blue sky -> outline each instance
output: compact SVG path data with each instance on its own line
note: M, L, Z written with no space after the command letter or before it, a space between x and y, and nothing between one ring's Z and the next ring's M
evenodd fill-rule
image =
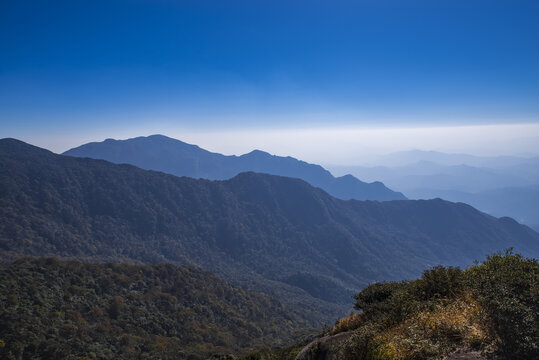
M177 135L210 131L330 128L463 126L498 124L539 124L539 1L402 1L232 1L95 1L4 1L0 3L0 129L1 135L28 139L55 150L84 141L154 132ZM522 151L537 151L532 145Z

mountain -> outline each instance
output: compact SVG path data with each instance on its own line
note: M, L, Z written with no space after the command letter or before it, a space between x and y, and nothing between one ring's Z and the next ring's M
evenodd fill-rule
M116 165L106 161L57 155L13 139L2 139L0 143L0 258L5 262L21 256L56 256L76 258L80 260L149 263L166 262L197 265L241 286L275 295L297 316L315 325L334 318L349 309L350 297L359 289L375 281L414 278L425 269L438 264L466 266L492 252L512 247L525 255L537 257L539 253L539 234L509 218L498 219L480 212L465 204L439 200L378 202L337 199L299 179L245 172L227 181L199 180L140 169L130 165Z
M526 224L539 232L539 186L523 186L521 187L507 187L487 190L474 193L450 190L430 189L412 189L408 191L408 195L412 198L426 199L440 197L452 201L464 202L471 205L480 210L495 216L505 216L509 215L517 220L521 223Z
M468 154L458 154L446 153L435 151L411 150L409 151L402 151L375 157L369 161L369 165L390 166L400 166L412 164L418 162L425 161L447 166L458 165L467 165L477 167L500 168L515 166L531 161L536 163L539 157L531 157L533 158L514 156L493 156L489 157L483 156L476 156Z
M118 264L84 263L73 261L62 261L52 258L20 259L6 268L0 267L0 303L2 307L0 314L0 340L0 358L79 359L131 359L135 358L156 359L206 359L214 353L240 353L256 347L282 345L282 339L290 340L294 335L296 323L277 300L266 295L233 287L214 275L196 268L166 264L147 266Z
M539 230L539 206L537 201L539 184L539 158L524 159L518 164L495 168L477 167L466 165L443 165L426 161L422 161L406 165L390 167L384 166L369 167L363 166L346 167L342 166L328 167L334 174L345 173L350 173L367 180L372 179L379 179L392 188L402 192L411 199L423 199L442 198L446 200L457 202L464 202L494 216L508 216L516 219L520 222Z
M251 171L303 179L312 185L323 189L332 195L341 199L376 200L382 201L406 199L402 194L389 189L379 182L365 183L350 175L335 178L331 173L318 165L310 164L291 157L283 157L275 156L259 150L255 150L241 156L227 156L202 149L196 145L192 145L161 135L153 135L148 137L139 137L126 140L118 140L108 139L102 142L89 143L67 151L63 155L101 159L120 164L131 164L147 170L156 170L178 176L184 176L214 180L222 180L231 178L240 173Z
M336 173L349 172L366 179L380 179L391 187L398 189L406 194L410 189L435 188L442 190L452 190L472 192L493 189L510 186L526 186L533 183L532 179L514 170L507 170L476 167L465 165L453 165L447 166L425 161L415 163L403 166L387 167L383 166L369 167L364 166L344 167L329 167ZM536 176L535 181L539 180Z

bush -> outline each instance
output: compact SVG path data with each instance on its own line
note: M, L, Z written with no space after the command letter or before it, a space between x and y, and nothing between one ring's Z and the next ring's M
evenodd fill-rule
M452 267L438 266L424 272L420 279L408 282L377 283L369 286L355 296L355 308L363 311L361 322L352 337L343 345L339 359L422 359L442 357L458 347L492 349L503 359L539 359L539 264L537 260L522 257L508 252L490 256L482 264L473 266L465 271ZM336 324L350 322L346 318Z
M334 335L339 333L348 331L353 330L359 327L363 322L363 313L350 313L350 315L346 317L340 319L336 321L335 325L329 330L329 335Z
M464 273L461 269L454 267L449 267L437 266L433 268L425 271L420 279L413 282L415 297L421 300L429 300L435 298L454 298L459 294L463 292L465 285L465 278Z
M380 333L380 327L375 324L366 324L355 331L352 335L343 345L339 350L338 355L336 358L344 360L349 360L368 359L375 346L374 341L375 337Z
M488 327L493 338L497 338L499 342L499 349L507 358L518 359L539 359L539 264L537 260L526 258L513 253L509 250L504 254L496 254L488 257L482 265L473 267L468 270L471 289L484 309L486 316L484 320Z
M402 297L402 293L406 289L407 283L405 282L382 282L369 285L354 297L356 301L354 305L355 309L363 311L365 320L374 321L391 320L399 305L396 297ZM401 296L397 296L400 292Z

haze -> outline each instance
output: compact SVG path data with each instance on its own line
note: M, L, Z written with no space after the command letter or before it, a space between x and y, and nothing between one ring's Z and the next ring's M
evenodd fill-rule
M156 2L149 8L145 2L134 2L128 7L121 1L91 2L56 1L52 3L36 2L10 2L0 5L0 131L3 137L15 137L60 153L82 143L110 138L123 138L160 133L227 154L239 154L258 148L281 155L290 155L319 163L358 164L361 156L415 148L482 155L518 154L537 155L539 112L539 27L537 2L484 1L450 2L413 1L315 2L294 1L250 2Z

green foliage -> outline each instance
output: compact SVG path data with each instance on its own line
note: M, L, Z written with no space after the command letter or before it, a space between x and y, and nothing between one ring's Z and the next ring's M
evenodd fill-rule
M364 289L354 297L356 301L354 307L358 310L362 310L366 321L386 322L386 325L396 324L401 322L412 314L424 309L432 306L432 300L444 298L449 299L454 298L464 291L464 287L465 279L463 270L453 267L449 267L437 266L433 268L425 271L420 279L409 282L383 282L370 285Z
M408 282L375 283L367 287L355 296L355 307L363 312L355 332L341 347L338 358L345 360L386 359L429 359L440 358L457 347L481 347L492 346L502 359L539 359L539 264L537 260L526 258L509 252L490 256L482 264L471 267L465 271L456 268L438 266L424 272L420 279ZM337 323L332 332L339 327Z
M18 260L8 267L0 269L0 358L19 359L39 358L44 359L112 359L186 359L206 359L210 354L244 353L255 347L280 345L284 339L293 339L297 330L290 316L279 302L269 296L233 287L213 275L196 268L166 264L147 266L86 263L41 258Z
M369 285L354 297L356 301L354 307L358 310L362 310L366 320L375 321L386 321L391 319L395 316L395 312L400 310L399 304L403 293L407 288L407 282L382 282Z
M344 360L360 360L368 359L373 347L376 347L373 344L377 335L380 331L379 325L371 322L367 322L356 330L348 340L339 349L337 358Z
M479 301L485 311L485 320L491 333L499 342L499 348L506 358L521 359L539 359L539 263L536 259L525 258L508 250L505 254L496 254L488 257L484 263L469 269L470 285Z
M449 267L437 266L424 272L419 280L413 282L413 284L415 295L418 299L425 301L435 298L454 298L464 291L465 275L461 269L454 267Z
M125 307L125 303L122 297L120 296L113 296L109 308L109 314L110 318L115 319L117 319Z

